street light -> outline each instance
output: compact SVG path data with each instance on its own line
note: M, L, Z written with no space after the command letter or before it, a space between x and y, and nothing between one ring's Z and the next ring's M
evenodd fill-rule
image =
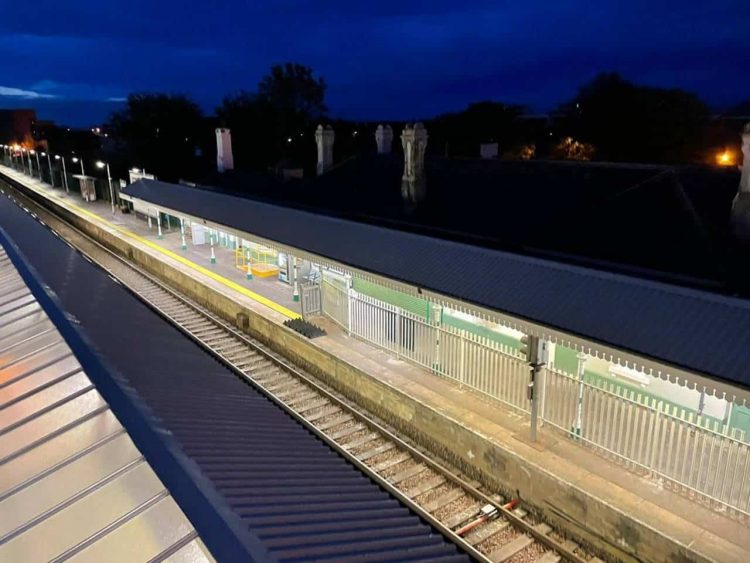
M69 194L69 190L65 165L65 159L63 158L59 155L55 155L55 159L60 161L62 162L63 174L63 183L67 193Z
M108 181L111 201L111 205L112 213L115 214L115 207L114 196L109 164L102 161L97 161L96 166L101 169L106 167Z
M40 181L42 181L42 176L40 163L39 158L39 153L33 149L31 149L29 153L34 154L37 162L37 168L39 175Z
M72 157L72 162L76 163L80 161L81 171L81 175L84 176L85 176L84 167L82 159L80 159L76 157Z
M50 156L50 154L46 152L41 152L41 156L46 156L48 163L50 175L50 184L54 189L54 179L52 166Z

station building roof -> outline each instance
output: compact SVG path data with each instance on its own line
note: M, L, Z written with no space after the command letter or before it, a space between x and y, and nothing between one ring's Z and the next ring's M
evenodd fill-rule
M209 561L213 559L190 522L90 379L65 340L16 269L4 248L0 246L0 515L0 561L44 561L70 557L93 561L141 561L172 557L177 561Z
M426 199L415 206L405 205L400 194L404 158L395 152L387 155L364 154L341 162L321 176L283 182L253 172L235 171L207 176L199 184L206 188L264 201L476 245L624 273L727 293L742 289L750 295L750 277L734 267L735 251L729 228L730 208L740 179L736 169L692 166L557 161L505 161L462 158L425 158Z
M401 284L405 290L449 299L486 310L509 326L599 355L637 364L663 377L686 377L696 373L711 379L706 391L724 390L729 397L746 394L750 381L746 366L750 364L750 301L730 296L488 248L368 224L203 189L143 179L123 189L125 196L153 204L167 212L199 219L309 254L315 257ZM745 388L741 393L732 387L722 388L722 381Z

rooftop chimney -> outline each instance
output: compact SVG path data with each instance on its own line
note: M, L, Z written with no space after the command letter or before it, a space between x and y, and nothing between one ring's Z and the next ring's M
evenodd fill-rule
M425 189L424 166L424 158L428 137L426 130L421 123L416 123L413 128L407 125L403 131L401 137L404 154L404 173L402 177L402 198L411 203L417 203L424 198Z
M318 176L322 174L332 167L333 163L333 147L335 136L334 132L330 125L325 127L318 125L315 134L315 138L317 145L318 152L317 171Z
M746 243L750 243L750 123L745 125L742 135L742 144L743 162L741 170L741 177L738 192L733 202L732 209L731 218L734 234L741 240Z
M231 134L229 129L223 128L216 128L217 150L217 168L218 172L222 173L227 170L231 170L234 168L233 163L233 156L231 142Z
M378 154L390 154L392 146L393 136L393 131L390 125L382 126L383 125L378 125L375 135L377 146L377 150Z

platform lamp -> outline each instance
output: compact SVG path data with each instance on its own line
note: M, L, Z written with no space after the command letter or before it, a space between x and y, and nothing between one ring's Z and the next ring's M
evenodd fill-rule
M97 161L96 166L101 169L106 167L108 182L111 201L111 205L112 213L115 214L115 205L111 174L110 173L110 169L109 164L102 161Z
M35 155L35 156L37 163L37 168L39 175L40 181L42 181L42 177L41 168L39 157L39 152L31 148L30 153L31 154Z
M84 176L85 176L83 161L77 157L72 157L72 159L71 159L73 163L76 163L80 162L81 170L81 175Z
M50 184L54 189L54 178L52 166L51 161L50 154L46 152L41 152L41 156L47 158L50 175Z
M63 183L66 190L66 193L69 193L69 189L68 185L66 169L65 164L65 159L59 155L55 155L55 160L60 160L62 164L63 174Z

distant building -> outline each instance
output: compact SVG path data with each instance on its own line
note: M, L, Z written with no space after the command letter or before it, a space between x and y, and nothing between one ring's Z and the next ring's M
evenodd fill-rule
M15 142L30 147L34 147L34 132L36 120L36 112L32 109L0 109L0 142L7 143Z

